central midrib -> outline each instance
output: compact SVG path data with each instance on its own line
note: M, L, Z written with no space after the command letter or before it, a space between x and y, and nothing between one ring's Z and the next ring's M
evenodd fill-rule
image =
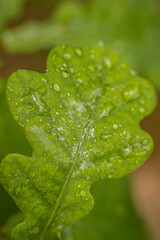
M93 117L93 113L95 112L92 111L91 117L86 127L85 127L83 135L78 147L74 158L73 163L70 170L68 174L65 182L59 195L54 208L50 217L43 231L42 232L42 233L39 240L43 240L43 238L49 227L53 220L55 216L55 214L59 206L64 193L68 183L73 171L78 158L79 153L81 149L83 143L87 134L89 128L92 122Z

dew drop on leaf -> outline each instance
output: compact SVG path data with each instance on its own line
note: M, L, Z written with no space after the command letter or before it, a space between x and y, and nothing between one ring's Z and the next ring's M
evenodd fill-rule
M60 88L58 84L56 82L53 87L56 92L59 92L60 90Z
M71 55L68 53L64 53L63 56L64 59L67 60L71 60Z
M144 113L145 109L141 107L139 110L140 113Z
M118 129L118 125L116 124L114 124L113 127L114 130L117 130Z
M68 78L69 77L69 73L66 71L62 71L62 77L64 78Z
M86 193L83 189L80 193L80 194L83 198L86 194Z
M122 94L125 101L128 102L132 101L140 97L141 96L141 92L139 87L135 85L129 85L124 89Z

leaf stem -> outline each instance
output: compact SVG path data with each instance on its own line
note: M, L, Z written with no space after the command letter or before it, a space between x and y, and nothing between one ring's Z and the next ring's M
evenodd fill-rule
M85 129L84 130L84 134L83 132L82 138L77 149L73 162L73 163L70 170L68 174L65 182L62 189L56 202L55 206L49 219L43 231L42 232L42 233L39 240L43 240L44 236L48 229L55 216L57 210L59 206L61 201L66 188L70 178L73 172L75 165L77 161L78 156L81 149L83 143L85 139L89 128L92 122L94 111L92 111L91 117Z

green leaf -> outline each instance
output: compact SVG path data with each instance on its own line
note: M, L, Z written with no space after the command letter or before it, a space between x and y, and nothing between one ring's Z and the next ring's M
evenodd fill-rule
M116 180L106 180L100 181L94 184L91 190L91 192L94 197L95 201L95 205L92 211L85 217L80 220L75 224L64 229L62 236L62 240L102 240L106 239L113 240L143 240L147 239L143 224L140 218L136 212L133 202L131 197L129 179L127 178L123 178ZM10 233L13 227L17 224L23 221L23 213L17 213L10 217L7 222L2 229L3 235L9 240Z
M47 72L43 74L30 71L21 70L12 74L8 83L7 95L11 111L14 117L25 130L28 139L33 149L33 157L27 157L17 154L8 155L2 162L0 170L0 180L25 216L24 222L16 227L13 232L13 239L39 239L53 239L54 233L58 234L64 227L73 223L87 214L92 209L94 202L90 189L92 183L104 177L117 178L125 175L142 164L152 151L153 147L153 142L150 136L140 129L138 122L153 110L157 101L153 86L144 79L134 75L124 62L101 42L93 47L75 48L65 45L57 46L49 55L47 63Z

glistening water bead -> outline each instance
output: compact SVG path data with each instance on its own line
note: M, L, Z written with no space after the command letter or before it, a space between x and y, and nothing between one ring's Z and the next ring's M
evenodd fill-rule
M58 84L59 83L55 83L53 86L53 87L56 92L60 92L60 88Z
M129 102L138 98L141 96L141 91L140 87L139 87L136 85L128 85L123 91L122 93L123 97L126 102Z
M66 71L62 71L62 77L64 78L68 78L69 77L69 73Z
M71 60L71 55L68 53L64 53L63 56L64 59L67 60Z

